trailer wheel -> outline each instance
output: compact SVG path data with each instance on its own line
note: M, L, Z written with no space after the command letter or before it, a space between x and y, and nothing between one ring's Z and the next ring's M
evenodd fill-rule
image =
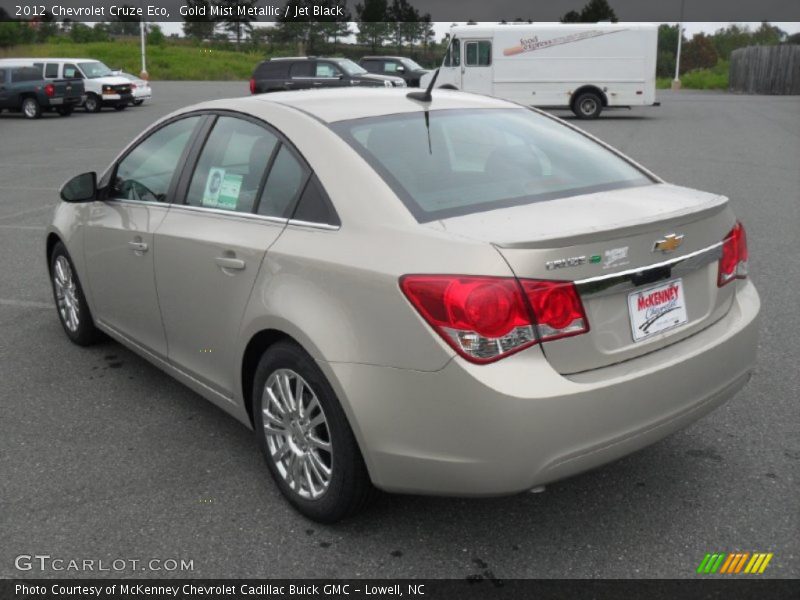
M598 118L602 111L603 105L601 97L596 92L583 92L576 97L572 104L572 109L575 115L580 119L594 119Z

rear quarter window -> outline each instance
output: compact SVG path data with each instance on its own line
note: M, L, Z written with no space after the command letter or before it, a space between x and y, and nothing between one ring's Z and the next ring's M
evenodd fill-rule
M12 69L11 78L11 82L24 82L37 81L42 79L42 73L40 68L34 67L22 67L20 68Z
M261 63L257 68L254 75L256 79L281 79L286 77L287 75L289 63L282 61L269 61Z

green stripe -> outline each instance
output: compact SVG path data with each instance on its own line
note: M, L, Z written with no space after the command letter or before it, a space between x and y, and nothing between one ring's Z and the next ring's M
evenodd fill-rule
M722 564L727 555L726 553L721 553L718 559L711 569L710 573L716 573L719 568Z
M696 572L699 573L703 573L706 565L711 557L711 554L707 553L702 561L698 567Z
M708 574L709 573L711 572L711 569L714 564L718 558L719 555L716 553L711 556L711 557L708 563L705 568L704 573Z

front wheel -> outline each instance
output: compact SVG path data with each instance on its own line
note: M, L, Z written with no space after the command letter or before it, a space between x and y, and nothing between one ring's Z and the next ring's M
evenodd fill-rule
M133 105L137 106L141 106L143 104L144 100L140 100L142 99L138 100L134 100L133 102Z
M50 262L50 272L53 291L59 318L66 334L73 343L83 346L88 346L102 339L102 334L95 326L79 280L70 257L63 243L58 242L53 249Z
M32 97L28 97L23 100L22 105L22 111L25 117L29 119L37 119L41 117L42 112L41 107L36 99Z
M84 107L87 112L96 113L101 111L102 105L101 101L96 94L88 94L84 103Z
M575 115L580 119L593 119L598 118L602 111L603 106L601 97L596 92L585 92L577 96L572 105L572 109Z
M315 362L302 348L291 342L279 342L268 349L262 357L256 370L253 392L254 423L257 440L272 476L284 496L300 513L313 520L324 523L332 523L356 513L368 503L374 492L365 464L349 424L332 388Z
M65 117L70 116L73 112L73 106L69 105L71 106L63 106L56 109L59 115L63 117Z
M116 111L122 111L126 109L127 108L127 104L118 104L114 106L114 107Z

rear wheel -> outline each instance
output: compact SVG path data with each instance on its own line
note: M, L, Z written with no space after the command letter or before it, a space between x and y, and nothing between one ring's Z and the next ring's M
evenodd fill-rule
M576 97L573 103L572 109L575 115L581 119L593 119L599 117L603 109L602 99L596 92L583 92Z
M60 321L69 339L77 345L86 346L93 344L102 339L103 335L95 326L79 280L73 264L65 246L59 241L55 246L51 255L50 264L50 273L54 297Z
M357 443L343 411L330 385L313 359L293 342L279 342L268 349L262 357L256 370L253 392L253 413L256 436L272 476L282 493L297 510L310 519L325 523L332 523L360 511L375 493Z
M41 116L42 112L41 107L36 99L32 97L27 97L23 99L21 108L24 116L29 119L37 119Z
M91 93L87 95L84 105L85 111L95 113L100 112L102 107L102 103L100 99L96 94Z

